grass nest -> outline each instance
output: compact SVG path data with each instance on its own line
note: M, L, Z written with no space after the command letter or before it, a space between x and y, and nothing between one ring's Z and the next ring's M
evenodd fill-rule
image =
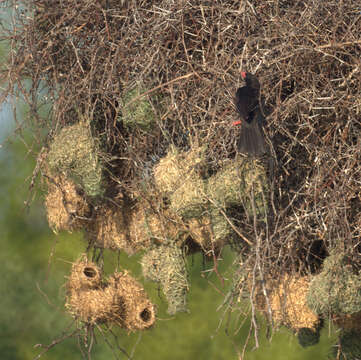
M142 286L131 276L126 272L117 272L111 275L108 279L104 279L100 270L95 264L87 260L84 254L78 261L74 263L67 284L68 294L66 303L66 307L71 315L82 322L93 325L96 324L105 324L109 325L114 323L130 331L143 330L152 326L155 321L155 307L149 300Z

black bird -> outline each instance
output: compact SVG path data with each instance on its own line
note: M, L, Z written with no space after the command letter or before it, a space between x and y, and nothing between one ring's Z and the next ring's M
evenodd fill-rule
M265 119L262 113L260 105L260 84L256 76L247 72L241 72L242 79L245 79L246 85L237 90L235 98L235 104L241 119L240 121L233 122L233 125L240 125L241 127L240 133L237 142L237 147L239 152L253 156L262 156L266 151L266 146L262 128L265 121Z

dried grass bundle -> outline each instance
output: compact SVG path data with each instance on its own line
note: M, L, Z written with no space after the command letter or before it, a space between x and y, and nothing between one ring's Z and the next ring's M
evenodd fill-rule
M75 263L73 263L70 275L68 279L67 286L69 292L81 290L91 290L98 289L102 287L102 272L96 264L88 260L84 253Z
M52 177L48 177L47 181L48 187L48 192L45 199L45 207L49 226L55 231L63 230L74 231L81 229L89 223L91 212L91 208L82 193L81 189L70 180L63 175L59 175Z
M102 168L100 164L98 147L95 140L92 135L88 124L78 119L80 122L76 124L62 128L60 132L54 137L49 150L47 160L50 170L56 173L63 173L83 188L84 192L89 196L96 196L101 194Z
M131 215L131 210L129 206L115 205L110 205L106 205L98 208L95 214L88 230L87 235L92 243L94 243L97 247L114 250L122 250L129 254L132 254L138 250L140 245L137 247L132 241L129 236L129 232L128 228Z
M143 257L141 263L144 277L161 284L165 296L168 303L168 308L167 312L172 315L180 311L186 311L186 294L188 290L188 286L186 266L183 253L181 249L173 245L161 245L147 252Z
M166 157L161 159L154 169L154 178L159 191L169 196L170 202L170 208L176 213L187 219L201 216L204 211L204 207L207 201L205 198L205 185L200 173L200 169L205 162L204 153L204 149L200 148L195 148L187 152L179 152L175 147L171 147L168 152Z
M307 306L306 297L309 287L310 280L306 277L296 277L284 276L277 287L273 291L270 297L270 302L274 321L279 324L284 324L296 331L302 328L308 328L316 331L320 321L318 316Z
M126 272L119 272L115 273L106 281L102 279L100 271L94 263L88 261L84 255L80 260L73 264L71 273L67 284L68 292L66 307L73 317L91 325L98 324L109 324L114 323L130 331L142 330L148 328L154 324L155 320L155 307L149 300L142 286L132 277Z

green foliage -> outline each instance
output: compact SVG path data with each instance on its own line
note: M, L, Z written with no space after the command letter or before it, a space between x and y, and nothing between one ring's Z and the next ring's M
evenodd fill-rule
M341 252L339 253L333 252L324 261L322 270L311 282L307 297L307 302L309 306L315 313L324 315L331 314L340 314L338 313L351 314L361 311L361 278L349 264L347 256Z
M94 196L101 195L102 191L101 185L102 175L102 169L99 158L99 150L87 124L82 122L71 126L65 127L56 135L50 147L48 158L48 162L50 169L56 172L64 173L77 183L82 186L85 192L89 196Z

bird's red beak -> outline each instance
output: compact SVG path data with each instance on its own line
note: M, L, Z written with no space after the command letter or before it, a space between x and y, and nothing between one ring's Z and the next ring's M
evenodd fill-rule
M242 122L240 119L239 121L235 121L231 124L234 126L241 125L242 123Z
M241 72L241 76L244 80L246 77L246 72Z

